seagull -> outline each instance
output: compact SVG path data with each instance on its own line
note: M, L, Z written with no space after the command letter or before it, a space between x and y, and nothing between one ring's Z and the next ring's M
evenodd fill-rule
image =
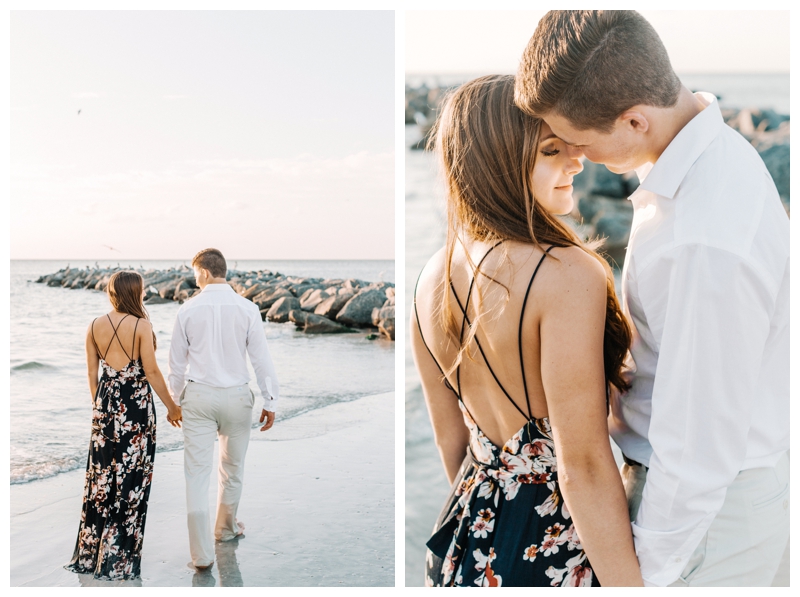
M115 248L108 245L101 245L108 248L113 251L121 252L120 250Z
M81 112L81 109L79 109L77 113L79 116Z

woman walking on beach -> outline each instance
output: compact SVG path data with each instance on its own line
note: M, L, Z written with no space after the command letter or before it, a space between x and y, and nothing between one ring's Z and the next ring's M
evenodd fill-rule
M139 576L144 528L156 446L156 419L151 384L168 410L168 422L180 427L181 409L173 400L155 359L156 339L142 302L143 280L137 272L121 271L111 275L106 291L114 310L94 320L87 331L86 348L89 385L93 397L92 432L87 467L83 506L76 547L71 561L65 568L76 573L91 574L97 579L128 580ZM98 367L103 370L98 381Z
M630 331L615 296L613 278L607 263L556 217L573 209L572 180L582 169L579 152L556 137L545 123L524 114L514 106L514 76L487 76L462 85L446 100L437 124L435 141L443 163L448 199L448 243L427 263L418 280L411 322L412 346L441 457L452 488L427 547L426 585L501 586L559 586L642 585L622 483L611 452L607 426L607 388L627 389L621 366L630 343Z

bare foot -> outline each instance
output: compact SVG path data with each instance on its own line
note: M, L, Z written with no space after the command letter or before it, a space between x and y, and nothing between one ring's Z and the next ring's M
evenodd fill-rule
M243 535L245 528L244 524L240 522L237 519L236 523L239 528L239 530L236 534L237 537Z

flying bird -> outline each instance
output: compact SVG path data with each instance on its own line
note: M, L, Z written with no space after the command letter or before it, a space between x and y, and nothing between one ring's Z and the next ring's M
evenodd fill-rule
M120 250L108 245L101 245L105 247L113 251L121 252Z
M79 116L81 112L81 109L79 109L77 113Z

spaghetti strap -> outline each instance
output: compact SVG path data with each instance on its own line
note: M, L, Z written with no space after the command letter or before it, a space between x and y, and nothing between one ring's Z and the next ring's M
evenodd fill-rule
M94 336L93 329L94 324L97 318L96 318L92 321L91 326L91 335L94 346L95 346L98 357L103 358L100 354L99 347L98 347Z
M518 335L518 342L520 365L523 383L523 387L527 406L529 413L529 418L533 418L529 398L523 355L523 345L522 340L523 324L523 320L528 298L534 279L547 255L555 245L551 245L544 253L540 259L531 277L524 297L520 315Z
M439 364L438 361L425 341L421 326L419 319L416 301L416 296L419 280L422 272L420 272L415 285L413 300L413 304L415 316L419 333L425 347L442 375L445 386L450 390L460 399L459 395L447 379L442 368Z
M134 330L132 344L132 349L130 359L133 360L135 354L136 338L136 332L138 328L138 323L141 319L137 317L137 318Z
M126 314L119 322L115 328L114 325L109 315L107 313L107 317L113 330L113 334L111 339L105 352L105 356L101 356L105 362L110 347L116 337L120 347L129 359L130 360L134 360L125 350L117 333L120 325L130 314Z

